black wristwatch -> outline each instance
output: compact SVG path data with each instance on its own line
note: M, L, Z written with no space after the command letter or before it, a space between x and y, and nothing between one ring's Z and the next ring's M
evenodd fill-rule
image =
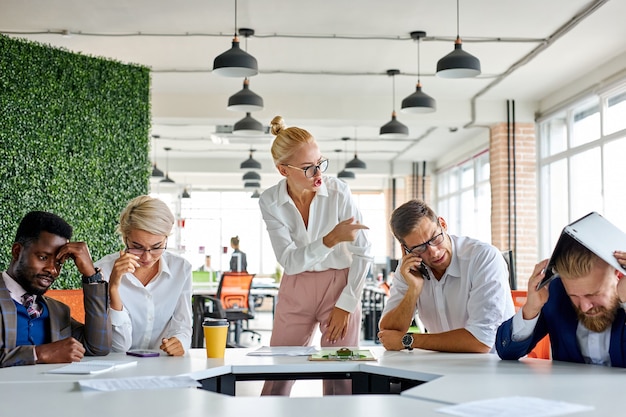
M409 351L413 349L412 345L414 340L413 335L412 333L406 333L402 338L402 344L405 349L409 350Z
M96 283L103 282L101 271L101 269L97 267L95 267L95 271L96 271L93 275L89 276L83 276L82 279L83 284L91 284Z

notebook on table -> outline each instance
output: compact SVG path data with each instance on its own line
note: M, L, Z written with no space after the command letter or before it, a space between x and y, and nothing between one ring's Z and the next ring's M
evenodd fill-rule
M554 267L555 261L563 249L572 239L583 245L621 273L626 275L626 270L619 263L613 254L615 250L626 250L626 234L602 216L596 212L592 212L568 225L562 231L548 263L544 277L537 287L539 289L546 285L558 275L554 273Z

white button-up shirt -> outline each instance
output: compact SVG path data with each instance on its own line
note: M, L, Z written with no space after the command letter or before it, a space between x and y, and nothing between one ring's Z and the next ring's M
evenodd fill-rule
M187 260L166 250L161 256L159 270L156 276L145 286L131 273L127 273L122 276L119 291L123 306L121 311L109 309L113 330L112 351L124 352L130 349L159 349L163 338L177 337L186 351L190 348L192 331L192 311L191 307L192 287L192 266ZM105 256L94 264L101 269L104 280L108 281L115 261L119 258L119 252Z
M351 313L359 306L366 275L372 258L366 230L359 230L355 242L342 242L331 248L325 246L321 240L339 223L352 217L357 221L362 222L362 216L353 200L348 186L344 182L333 177L325 177L310 205L308 228L306 228L302 217L288 193L285 179L263 192L259 200L262 215L266 225L277 261L283 266L286 274L292 275L307 271L324 271L330 269L344 269L349 267L348 281L335 306Z
M452 243L452 261L439 281L433 277L429 267L427 267L432 278L425 281L415 310L429 333L439 333L464 328L482 343L493 348L497 330L500 324L515 314L508 278L507 265L500 251L492 245L471 238L449 235ZM390 291L390 296L384 310L383 315L397 307L406 294L408 286L398 267Z

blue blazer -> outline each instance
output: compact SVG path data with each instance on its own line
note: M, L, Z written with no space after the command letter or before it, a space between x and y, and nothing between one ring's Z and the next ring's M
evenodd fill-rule
M512 341L512 317L499 326L496 337L496 349L498 354L502 359L515 360L527 355L543 337L548 333L551 342L552 358L556 360L580 363L585 363L576 338L576 332L578 324L577 315L560 279L558 277L549 284L549 299L543 307L532 336L523 341ZM619 308L611 329L609 352L612 366L617 367L626 367L626 314L623 308Z

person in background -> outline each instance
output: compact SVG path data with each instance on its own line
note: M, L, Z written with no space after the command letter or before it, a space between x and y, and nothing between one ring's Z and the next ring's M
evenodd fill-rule
M592 364L617 367L626 367L626 281L617 270L575 240L570 240L555 259L554 270L558 276L547 285L537 290L538 285L545 275L548 259L544 260L536 265L528 283L527 301L515 316L503 323L498 329L496 343L497 352L502 359L515 360L525 356L547 333L550 338L553 360ZM626 252L616 251L615 256L622 266L626 268Z
M498 325L515 313L508 278L507 264L500 251L492 245L467 237L448 235L446 221L421 200L410 200L393 211L390 222L391 230L402 246L404 254L396 270L394 281L379 324L379 339L387 350L397 350L418 348L436 351L482 353L492 352ZM417 312L428 333L406 333Z
M11 252L12 256L8 269L1 274L0 282L0 367L46 363L64 363L80 361L84 356L103 356L109 353L111 346L111 329L107 310L108 304L108 288L99 271L94 266L86 242L70 242L74 230L66 221L54 214L41 211L31 211L23 217L18 227ZM44 295L59 275L63 264L71 258L82 275L85 313L85 325L70 317L70 307Z
M113 351L123 352L133 349L159 349L172 356L181 356L190 348L192 331L192 311L191 307L192 285L192 266L186 259L166 250L169 236L175 221L173 214L163 201L144 195L132 199L120 215L118 231L126 248L121 251L107 255L95 263L109 283L111 316L113 328Z
M322 333L320 345L337 347L358 346L361 322L361 298L366 276L371 262L370 245L365 232L367 228L346 184L335 178L321 175L328 168L328 160L321 155L317 142L309 132L297 127L286 128L282 117L278 116L271 121L271 132L276 136L272 144L271 153L278 172L284 177L279 183L269 188L260 196L259 203L276 258L285 271L280 284L270 346L310 346L317 325ZM293 381L266 381L261 395L289 395ZM351 386L348 380L325 380L323 394L351 394Z
M230 238L230 244L233 251L230 261L230 270L234 272L247 272L247 258L245 253L241 251L239 247L240 241L238 236Z

